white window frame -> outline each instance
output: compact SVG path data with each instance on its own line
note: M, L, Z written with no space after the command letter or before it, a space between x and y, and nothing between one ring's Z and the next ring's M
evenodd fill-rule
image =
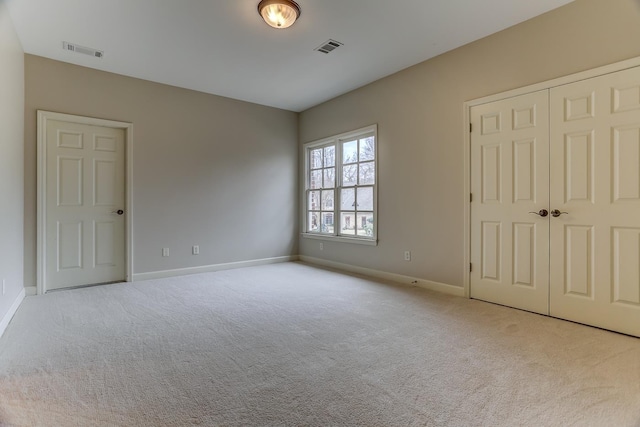
M302 190L302 236L306 238L331 241L337 241L367 245L377 245L378 225L379 221L378 212L378 152L379 142L377 128L377 123L366 127L332 136L304 144L302 152L304 168L304 174ZM373 214L374 218L372 236L350 236L340 235L341 219L340 209L341 205L340 198L343 178L342 169L343 165L342 144L345 140L359 139L373 134L375 142L374 147L374 161L375 169L373 189ZM307 231L309 218L308 210L308 194L310 190L310 154L311 150L331 145L335 146L335 191L333 215L334 221L334 230L333 234ZM369 187L372 185L365 185L362 187ZM318 220L322 222L322 215ZM356 189L361 186L355 185ZM347 186L346 189L354 186ZM355 218L356 223L359 218Z

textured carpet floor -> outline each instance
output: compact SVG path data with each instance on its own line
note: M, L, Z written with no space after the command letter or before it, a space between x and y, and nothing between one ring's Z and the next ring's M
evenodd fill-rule
M26 298L0 342L0 424L12 426L175 426L203 425L238 426L584 426L640 426L640 339L633 338L486 303L341 274L297 263L289 263L175 278L72 290Z

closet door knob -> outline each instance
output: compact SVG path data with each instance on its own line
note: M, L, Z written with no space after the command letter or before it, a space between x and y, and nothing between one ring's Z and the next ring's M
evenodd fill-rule
M528 213L539 215L541 217L546 217L548 215L548 211L546 209L542 209L538 212L530 212Z
M551 211L551 215L556 218L562 215L563 214L568 214L568 212L562 212L556 209L555 209Z

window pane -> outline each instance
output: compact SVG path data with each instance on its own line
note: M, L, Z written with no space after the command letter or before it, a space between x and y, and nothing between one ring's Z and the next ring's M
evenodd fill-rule
M351 188L347 189L341 189L341 210L350 210L355 209L355 188Z
M310 160L311 164L311 169L315 169L323 167L322 166L322 162L323 150L321 149L313 149L315 150L311 150Z
M306 181L305 221L307 225L306 232L321 234L328 237L332 235L365 239L372 238L377 221L376 208L377 139L375 129L372 125L359 133L352 133L350 137L334 136L319 143L305 144L307 158Z
M308 209L311 210L320 210L320 191L311 191L310 193L309 191Z
M335 166L335 146L324 147L324 166L327 167L331 167Z
M357 180L358 164L348 165L343 167L343 175L342 186L354 186L357 184Z
M343 163L354 163L358 161L357 154L357 140L353 140L355 141L351 141L343 143Z
M324 169L324 188L334 188L335 184L335 168L326 168L328 169Z
M322 169L318 170L311 171L310 176L310 189L314 189L321 188L322 184L323 172Z
M334 214L332 213L322 213L322 230L320 230L324 233L334 233Z
M340 234L349 235L355 235L356 217L354 212L341 212L341 225Z
M359 161L366 161L375 159L375 140L373 136L371 136L366 138L360 139L359 156Z
M315 232L319 231L319 227L320 223L319 218L319 213L317 212L310 212L308 216L307 231L310 231Z
M373 187L361 187L357 189L357 211L373 211Z
M322 193L322 210L324 211L329 210L333 210L334 208L334 199L335 195L333 190L323 190Z
M371 185L375 184L375 162L368 162L366 163L361 163L359 166L359 185Z
M357 218L357 235L361 236L365 236L372 237L373 233L374 217L372 212L359 212Z

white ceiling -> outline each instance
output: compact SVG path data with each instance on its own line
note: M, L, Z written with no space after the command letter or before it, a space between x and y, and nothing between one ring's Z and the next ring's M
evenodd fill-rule
M258 0L0 0L6 3L25 52L83 66L298 112L410 66L573 1L570 0L297 0L302 10L301 19L287 30L272 29L263 22L257 11ZM99 59L62 50L63 40L104 51L104 58ZM340 41L345 45L328 55L313 50L329 39Z

